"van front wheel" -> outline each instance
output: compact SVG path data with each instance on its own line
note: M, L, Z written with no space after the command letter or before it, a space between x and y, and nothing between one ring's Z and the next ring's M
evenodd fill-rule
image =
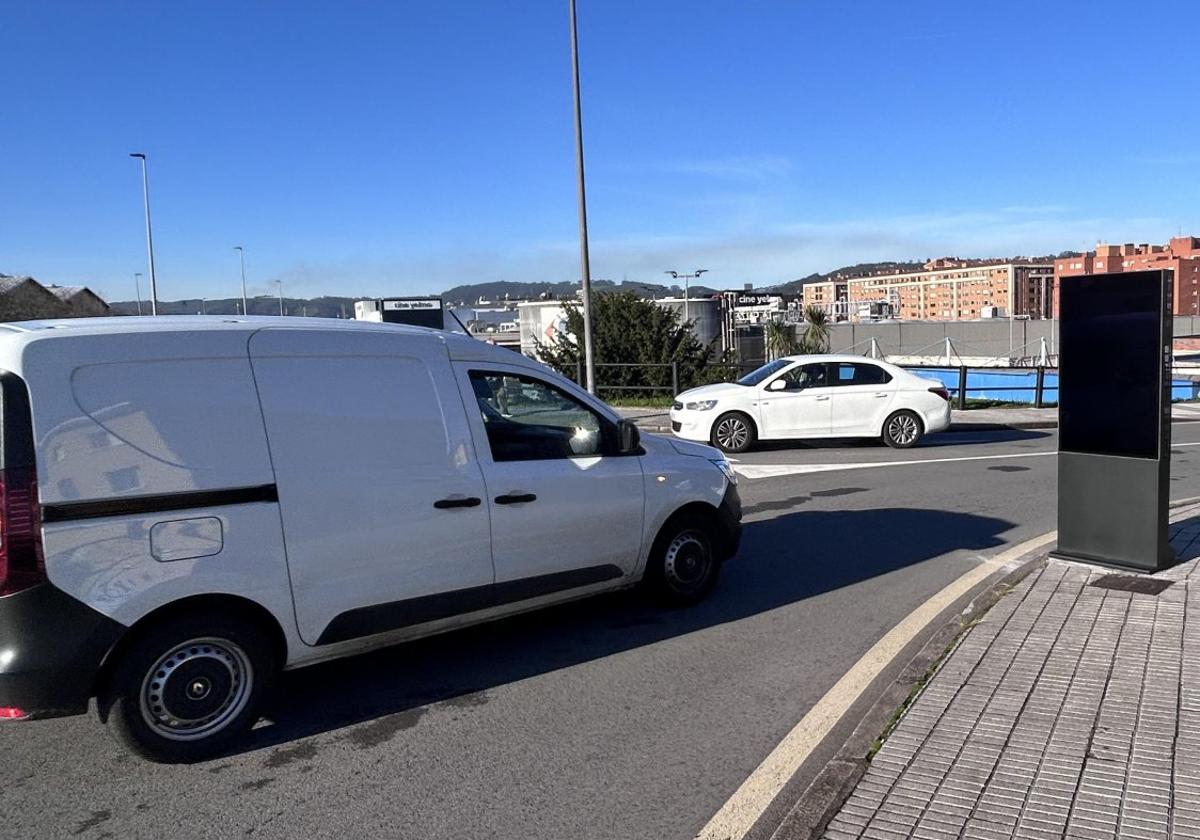
M720 567L709 528L703 518L695 514L685 513L672 518L661 530L652 547L644 580L645 587L657 600L670 606L685 606L699 602L712 590L718 578Z
M100 711L115 739L132 752L150 760L167 763L187 763L209 758L225 750L257 721L261 704L278 667L271 645L255 625L236 616L187 616L174 618L142 632L125 651L113 672L107 689L100 698Z

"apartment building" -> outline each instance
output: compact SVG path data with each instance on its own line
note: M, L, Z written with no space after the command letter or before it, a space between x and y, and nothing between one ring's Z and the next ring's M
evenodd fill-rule
M1200 315L1200 238L1189 236L1178 236L1170 239L1167 245L1159 245L1126 243L1120 245L1098 244L1096 250L1079 256L1054 260L1054 284L1056 290L1062 277L1101 273L1114 273L1161 269L1171 269L1174 273L1174 313L1181 315ZM1053 295L1054 315L1058 314L1057 295Z
M844 309L852 320L866 319L881 311L890 311L894 317L910 320L969 320L987 317L1006 317L1010 312L1018 317L1044 318L1049 316L1053 305L1053 265L1011 261L997 262L966 260L948 257L929 261L919 271L865 276L805 286L805 301L834 312Z

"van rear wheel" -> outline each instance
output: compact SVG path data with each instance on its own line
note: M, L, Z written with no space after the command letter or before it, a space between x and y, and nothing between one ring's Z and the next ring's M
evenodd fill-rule
M708 525L702 516L692 513L684 513L671 518L660 532L652 547L643 583L652 596L668 606L684 606L696 603L705 598L715 585L720 571L720 562L714 549L714 541Z
M185 615L157 624L141 633L122 654L100 699L100 715L117 741L134 753L149 760L166 763L186 763L207 759L224 751L257 721L261 705L278 668L273 648L263 633L251 622L236 616Z

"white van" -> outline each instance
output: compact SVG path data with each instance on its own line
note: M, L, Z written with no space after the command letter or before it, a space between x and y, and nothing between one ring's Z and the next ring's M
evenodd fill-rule
M534 360L466 337L414 327L316 319L102 318L0 325L0 719L84 713L91 697L118 740L145 758L185 762L213 755L251 726L277 672L641 582L669 603L688 603L705 596L740 541L740 505L731 468L719 451L693 443L640 435L607 406Z

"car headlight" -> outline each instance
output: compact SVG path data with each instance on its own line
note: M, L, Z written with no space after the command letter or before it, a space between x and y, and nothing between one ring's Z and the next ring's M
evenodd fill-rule
M714 408L717 404L717 400L703 400L699 401L686 403L684 407L689 410L705 411Z
M710 459L710 462L723 472L730 483L736 485L738 481L737 475L729 461L723 457L719 459Z

